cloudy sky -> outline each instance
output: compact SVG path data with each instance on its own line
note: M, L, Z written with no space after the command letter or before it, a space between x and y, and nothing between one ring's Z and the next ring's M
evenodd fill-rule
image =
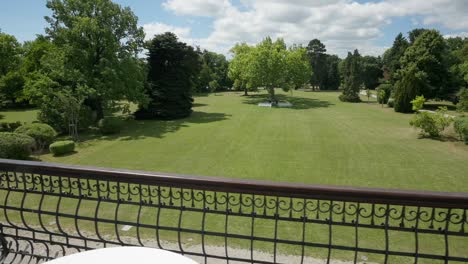
M192 45L199 45L203 48L227 54L230 47L239 42L255 43L267 36L284 38L288 44L307 44L310 39L317 38L325 43L329 52L343 56L350 50L357 48L364 54L379 55L392 44L394 37L400 32L406 33L412 29L420 27L437 29L447 36L463 35L468 37L468 0L113 0L120 4L131 7L139 18L139 23L144 28L148 39L155 34L167 31L175 32L182 40ZM34 39L35 34L43 33L46 25L43 17L49 13L45 6L46 0L0 0L0 30L15 35L21 41Z

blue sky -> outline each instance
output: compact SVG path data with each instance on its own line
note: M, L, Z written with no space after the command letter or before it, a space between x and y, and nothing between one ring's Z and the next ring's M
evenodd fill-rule
M416 27L436 28L446 35L468 35L468 0L362 0L358 1L346 0L113 0L124 6L130 6L139 18L139 22L144 28L148 38L155 34L167 31L173 31L185 42L222 53L228 53L229 48L237 42L255 43L268 36L285 38L287 43L307 44L310 39L318 38L325 43L330 53L336 53L342 56L349 50L357 48L364 54L378 55L391 45L394 38L399 32L405 33ZM11 1L3 0L0 6L0 30L14 35L21 41L34 39L35 35L44 33L45 21L43 17L51 13L45 6L46 0L17 0Z

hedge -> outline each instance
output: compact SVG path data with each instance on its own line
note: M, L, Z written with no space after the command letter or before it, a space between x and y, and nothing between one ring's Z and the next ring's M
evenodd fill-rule
M75 147L75 143L72 141L68 141L58 141L50 145L49 148L50 152L57 156L58 155L62 155L70 153L74 151Z

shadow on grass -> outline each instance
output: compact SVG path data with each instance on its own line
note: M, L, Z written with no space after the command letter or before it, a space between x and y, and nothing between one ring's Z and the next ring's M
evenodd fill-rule
M190 117L176 120L126 120L123 130L119 133L114 135L103 135L96 131L91 131L85 134L80 135L80 143L86 143L86 141L98 139L101 140L115 140L126 141L142 139L150 137L155 138L163 138L166 134L175 132L184 127L187 127L191 124L203 124L227 120L229 116L223 113L209 113L194 111Z
M333 106L334 104L328 101L324 101L316 99L292 96L288 96L283 94L280 94L275 97L280 101L286 101L290 102L293 106L288 109L304 110L306 109L321 108ZM270 97L266 94L259 94L255 95L252 95L245 97L243 103L247 104L258 105L259 103L267 101Z
M439 109L439 107L447 107L447 109L452 111L456 111L457 109L456 105L444 103L442 101L441 103L435 102L428 102L430 103L425 103L423 109L427 110L431 110L434 111Z
M53 155L55 159L56 158L61 158L68 157L74 155L78 153L77 151L73 151L65 154L57 155Z
M457 142L461 141L460 139L455 136L447 135L442 135L438 137L434 137L427 135L420 135L419 134L418 139L429 139L442 142Z

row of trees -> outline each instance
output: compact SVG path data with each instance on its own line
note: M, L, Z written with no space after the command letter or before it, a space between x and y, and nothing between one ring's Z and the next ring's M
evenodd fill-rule
M140 104L140 117L146 108L153 118L179 118L190 114L192 92L205 92L209 90L226 89L232 85L227 75L229 63L223 55L191 47L178 41L175 35L168 33L157 36L152 41L145 43L143 29L138 26L138 19L128 7L123 7L109 0L78 1L72 0L48 0L47 6L53 14L45 18L48 24L44 35L40 35L33 41L28 41L22 44L13 36L0 32L0 108L6 105L37 105L40 109L39 120L52 126L59 131L77 131L79 127L84 127L103 118L106 112L119 109L127 111L130 103ZM183 89L182 101L172 98ZM142 59L141 55L145 48L148 50L148 59ZM156 112L153 108L164 108Z
M273 42L269 37L256 45L251 46L244 43L238 44L231 49L233 58L229 65L229 77L233 82L233 87L238 90L244 90L246 96L249 90L254 90L260 87L265 87L274 99L274 87L279 87L285 90L300 88L306 86L321 90L336 90L343 86L345 92L341 99L345 101L359 101L359 92L360 88L374 89L379 85L384 73L382 58L372 56L361 56L357 50L353 53L349 53L346 59L342 60L336 55L327 54L325 45L318 39L312 39L306 47L295 45L287 48L282 38Z

